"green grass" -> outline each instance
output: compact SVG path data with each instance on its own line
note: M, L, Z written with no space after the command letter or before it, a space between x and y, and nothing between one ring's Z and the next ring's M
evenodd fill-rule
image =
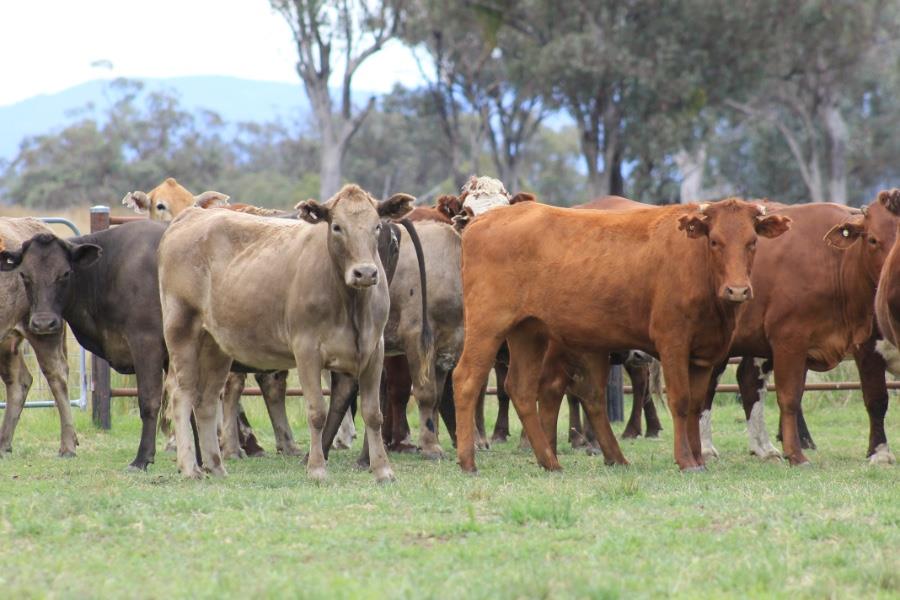
M298 460L276 456L228 462L229 478L191 482L178 477L171 455L161 453L149 473L126 472L140 433L134 402L116 399L112 432L93 430L87 413L76 411L80 442L76 460L57 459L58 425L55 410L26 410L14 442L14 455L0 461L0 585L1 597L283 597L443 598L598 597L900 597L900 467L869 467L865 462L867 419L860 401L837 402L822 395L805 402L809 423L820 450L809 454L815 466L805 469L762 463L747 455L742 415L737 406L725 400L714 412L715 443L723 456L703 475L680 475L671 461L671 422L665 415L662 441L640 440L622 443L631 468L604 467L601 459L562 448L563 473L547 474L514 441L478 454L479 476L462 475L453 458L434 463L411 456L391 456L399 481L383 487L352 467L357 449L333 453L326 484L310 484ZM261 402L252 398L246 405L267 449L275 447ZM307 432L295 399L290 411L298 438L306 443ZM888 435L900 435L896 407L888 417ZM768 418L771 432L778 417L769 397Z

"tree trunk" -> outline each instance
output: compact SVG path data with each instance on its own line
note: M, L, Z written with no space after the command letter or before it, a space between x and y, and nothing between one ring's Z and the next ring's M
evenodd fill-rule
M338 141L332 139L330 140L323 136L322 140L320 174L320 196L319 200L322 202L326 201L339 191L341 184L342 171L343 145Z
M829 201L841 204L847 204L847 165L846 154L849 136L847 125L837 106L831 105L823 110L826 129L829 138L830 154L830 171L828 184L829 194Z
M683 180L680 185L680 203L687 203L702 199L702 192L706 158L706 149L702 143L693 153L683 149L679 150L674 158Z

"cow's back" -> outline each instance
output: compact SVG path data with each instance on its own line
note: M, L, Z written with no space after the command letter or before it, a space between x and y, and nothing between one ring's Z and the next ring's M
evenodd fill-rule
M260 368L287 368L291 361L292 334L308 325L312 335L320 324L333 321L335 299L330 296L333 267L326 250L327 224L314 225L296 220L260 217L228 211L208 211L190 208L175 219L163 239L160 251L160 274L164 311L167 296L174 295L198 313L223 350L242 363Z
M570 210L532 203L524 203L486 213L474 221L463 233L463 274L466 302L504 298L494 307L516 323L532 318L540 320L570 348L592 347L595 329L602 320L610 350L636 348L655 353L653 328L698 320L694 317L710 311L710 296L716 294L707 284L705 240L690 240L678 227L677 218L697 207L679 206L613 212ZM683 332L689 338L694 332Z

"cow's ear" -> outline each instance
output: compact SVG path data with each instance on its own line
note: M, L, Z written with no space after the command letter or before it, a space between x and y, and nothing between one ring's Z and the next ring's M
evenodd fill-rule
M6 272L14 270L21 264L22 258L22 251L2 251L0 254L0 271Z
M377 207L378 214L381 218L388 219L399 219L406 215L413 209L414 197L410 195L402 193L398 193L385 200L378 202Z
M449 219L451 219L460 213L461 205L456 196L448 195L442 195L437 200L436 207L438 211Z
M791 225L791 219L787 217L779 215L772 215L764 217L756 217L755 230L758 235L768 238L776 238L789 230Z
M895 188L893 189L881 191L878 195L877 200L888 209L888 210L896 215L900 215L900 189Z
M330 222L331 218L330 209L323 205L312 199L299 202L295 207L298 212L298 218L314 224L322 222Z
M522 202L536 202L537 200L535 195L530 193L524 192L519 192L510 199L510 204L516 204Z
M230 196L216 191L206 191L194 197L194 205L203 209L217 207L228 206Z
M102 254L102 248L94 244L85 243L71 246L69 253L72 265L77 269L84 269L90 267L99 259Z
M842 250L848 248L864 234L865 230L862 218L855 218L835 226L825 235L824 239L829 245Z
M684 230L688 238L699 238L708 235L709 231L708 220L708 216L699 214L683 215L678 219L679 225L679 230Z
M134 191L125 195L122 200L122 204L138 213L145 213L149 211L150 205L150 200L147 194L142 191Z

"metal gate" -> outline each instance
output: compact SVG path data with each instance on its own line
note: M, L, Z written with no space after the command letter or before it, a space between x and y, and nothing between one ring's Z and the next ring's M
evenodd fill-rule
M41 373L33 351L26 341L23 345L23 355L29 370L33 375L34 383L28 394L32 395L39 394L40 399L24 403L24 408L34 408L55 407L56 405L51 396L46 382ZM88 374L86 368L86 352L77 342L72 334L71 329L66 326L66 340L67 348L77 347L79 351L76 364L78 368L77 391L79 397L72 399L73 392L71 388L72 376L69 377L69 392L70 404L83 410L87 408L88 392ZM59 224L67 226L76 236L80 236L81 232L73 222L67 219L55 217L38 218L46 224ZM6 409L6 402L0 402L0 409ZM70 358L70 374L73 366Z

